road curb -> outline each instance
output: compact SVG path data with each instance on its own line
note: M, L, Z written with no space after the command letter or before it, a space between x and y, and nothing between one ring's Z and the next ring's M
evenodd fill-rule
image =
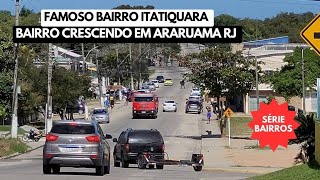
M33 151L43 147L45 145L41 145L41 146L34 148L29 149L25 152L23 153L19 153L17 152L7 156L1 157L0 156L0 160L8 159L22 155Z
M203 170L206 171L213 172L217 171L234 172L242 173L257 174L265 174L269 173L283 169L284 168L277 168L273 169L272 167L260 167L265 169L244 169L247 168L251 168L251 167L231 168L213 168L207 167L209 168L203 167Z

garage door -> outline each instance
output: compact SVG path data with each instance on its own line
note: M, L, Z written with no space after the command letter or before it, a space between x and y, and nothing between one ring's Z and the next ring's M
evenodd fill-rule
M256 111L257 109L257 100L256 96L250 96L249 99L249 109L250 113L252 111ZM259 102L268 102L267 97L265 96L259 96Z

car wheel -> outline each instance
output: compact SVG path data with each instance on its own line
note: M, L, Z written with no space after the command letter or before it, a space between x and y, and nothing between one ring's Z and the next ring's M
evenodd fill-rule
M156 165L156 168L159 169L163 169L164 167L164 165Z
M154 169L154 165L149 165L149 169Z
M116 156L114 154L114 167L120 167L120 162L118 161L117 160Z
M123 155L122 154L121 162L122 168L128 168L129 166L129 162L124 159Z
M52 168L51 167L47 165L43 165L43 174L51 174L51 170Z
M176 108L174 112L177 112L177 110Z
M202 111L198 111L198 114L202 113L200 112Z
M105 172L104 167L103 165L101 166L97 166L96 169L96 175L99 176L103 176L104 174L104 170Z
M201 171L202 170L202 166L194 166L193 169L194 167L194 171Z
M141 169L145 169L146 167L146 163L145 165L143 154L140 154L138 158L138 168Z
M60 172L60 166L54 166L52 167L53 173L54 174L59 174Z
M105 174L110 174L110 158L109 158L109 160L108 160L108 165L107 166L104 166L104 172ZM110 156L109 156L110 157Z
M162 111L165 112L165 110Z

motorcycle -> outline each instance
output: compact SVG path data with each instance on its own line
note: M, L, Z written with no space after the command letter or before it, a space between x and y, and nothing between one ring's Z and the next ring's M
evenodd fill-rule
M27 141L31 140L35 142L38 142L42 136L42 131L41 131L38 133L34 132L36 131L30 130L27 134L26 132L22 138L23 143L24 142L29 142Z

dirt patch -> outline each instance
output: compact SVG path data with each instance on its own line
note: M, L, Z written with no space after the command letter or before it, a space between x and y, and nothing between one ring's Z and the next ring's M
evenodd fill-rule
M258 141L254 140L231 139L231 148L225 148L225 154L226 158L234 162L238 166L262 167L272 167L283 168L290 167L294 165L294 159L299 151L299 145L291 145L286 148L282 147L278 147L274 153L269 147L261 149L259 147ZM227 143L228 138L225 142Z
M23 153L27 151L28 150L28 146L24 143L19 140L13 139L0 139L0 157L8 156L8 155L16 153Z

